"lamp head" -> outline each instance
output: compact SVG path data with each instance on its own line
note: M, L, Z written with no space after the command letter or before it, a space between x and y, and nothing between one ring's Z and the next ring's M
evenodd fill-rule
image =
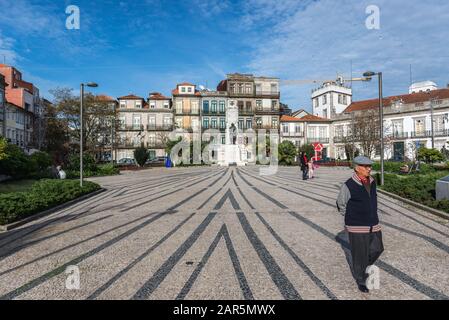
M371 71L368 71L364 73L363 76L367 78L370 78L376 75L376 73Z
M86 84L86 86L91 87L98 87L98 84L93 82L90 82Z

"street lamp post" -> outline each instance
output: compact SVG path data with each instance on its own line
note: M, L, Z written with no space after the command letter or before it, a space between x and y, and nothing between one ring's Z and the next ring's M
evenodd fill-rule
M86 83L88 84L81 83L80 88L80 187L83 187L83 108L84 90L84 86L93 87L98 87L98 84L94 83Z
M383 87L383 76L382 72L374 73L376 72L368 71L363 74L364 77L370 78L375 75L379 76L378 77L379 97L379 103L380 125L380 145L381 167L381 179L380 186L384 185L384 141L383 114L383 91L382 93Z

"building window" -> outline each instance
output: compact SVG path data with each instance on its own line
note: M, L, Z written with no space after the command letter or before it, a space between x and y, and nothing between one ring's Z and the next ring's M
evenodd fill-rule
M236 85L237 84L233 83L231 84L230 85L230 92L232 93L236 93Z
M346 105L348 104L347 98L349 98L345 95L343 95L343 104Z
M217 111L217 101L215 100L214 99L211 103L211 111L212 113L216 113Z
M338 94L338 104L343 104L342 95L340 94Z
M125 102L121 102L120 104L120 108L126 108L126 103Z
M150 108L153 109L156 107L156 103L154 102L150 102Z
M252 105L251 101L246 101L246 112L251 112L252 110Z
M288 133L289 131L289 125L287 124L282 124L282 132L284 133Z
M205 100L204 102L203 100L203 112L205 113L209 113L209 101Z
M182 106L183 107L182 101L176 101L176 113L180 114L183 112L182 108L183 110Z
M277 101L278 100L272 100L271 107L272 110L276 110L278 106Z
M246 84L245 87L245 92L246 94L250 94L252 93L252 89L251 84Z
M142 105L140 101L136 101L135 104L135 108L139 108L138 109L142 108Z
M221 129L225 129L225 124L226 126L225 122L225 118L220 118L220 127Z
M327 95L324 95L323 98L323 105L327 104Z
M213 129L217 129L217 120L216 118L212 118L211 123L211 128Z
M246 122L246 129L252 129L252 119L247 119Z
M261 117L257 117L256 120L256 125L259 127L263 126L262 125L262 118Z
M226 144L226 139L225 135L222 135L221 138L221 142L222 144Z
M208 118L204 118L203 121L203 127L204 129L208 129L209 127L209 120Z
M301 126L299 124L295 124L295 133L300 133L301 131Z
M244 120L243 119L239 119L238 122L238 128L241 130L243 130L244 124Z
M244 93L243 88L244 88L243 84L238 84L238 93L242 93L240 94Z
M238 101L237 103L239 112L243 112L244 105L244 101Z
M272 118L272 128L277 129L278 127L278 119L276 118Z
M199 101L191 101L191 113L194 114L198 114L199 112Z
M262 110L262 100L256 100L256 106L257 110Z
M225 101L219 101L219 111L220 113L224 113L225 111Z
M169 108L169 103L168 102L164 102L164 108L167 109Z

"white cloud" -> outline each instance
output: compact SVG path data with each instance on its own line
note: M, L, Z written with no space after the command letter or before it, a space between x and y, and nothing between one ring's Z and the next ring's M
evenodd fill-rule
M381 15L381 30L368 30L365 26L365 9L373 1L344 0L340 1L324 0L312 2L255 0L249 2L254 6L253 10L248 10L242 20L250 31L251 37L248 41L252 46L252 56L248 66L249 71L259 74L274 75L286 79L322 79L340 72L349 77L351 60L353 60L353 74L358 76L367 69L385 72L385 94L396 94L405 92L409 83L409 65L412 63L416 78L437 80L443 85L449 80L447 75L442 74L441 67L449 63L449 48L446 44L449 37L449 2L442 0L436 0L424 3L418 0L400 1L377 0ZM312 86L283 87L283 100L295 108L301 105L310 105L310 92ZM355 97L375 96L374 86L355 86Z
M18 63L16 62L20 59L19 55L15 52L13 48L14 44L14 40L11 38L6 37L0 32L0 63L13 64Z

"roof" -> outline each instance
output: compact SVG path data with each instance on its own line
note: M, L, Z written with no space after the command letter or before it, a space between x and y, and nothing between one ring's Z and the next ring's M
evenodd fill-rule
M401 100L405 104L413 104L418 103L427 102L432 99L449 99L449 89L439 89L427 92L423 92L401 95L386 97L383 100L383 106L386 107L390 106L396 101ZM379 99L369 99L371 100L366 100L354 102L344 110L344 113L349 112L371 110L379 108Z
M145 100L141 97L139 97L133 94L131 94L126 96L120 97L119 96L118 100Z
M156 92L152 92L154 93L150 93L150 95L149 99L152 100L169 100L171 99L165 96L160 93Z
M331 122L331 120L329 119L324 118L313 115L307 114L309 115L303 116L305 117L300 118L301 121L308 122Z
M194 86L196 85L186 82L182 82L184 83L177 84L177 86Z
M282 117L281 115L280 122L302 122L302 120L300 118L284 115Z

